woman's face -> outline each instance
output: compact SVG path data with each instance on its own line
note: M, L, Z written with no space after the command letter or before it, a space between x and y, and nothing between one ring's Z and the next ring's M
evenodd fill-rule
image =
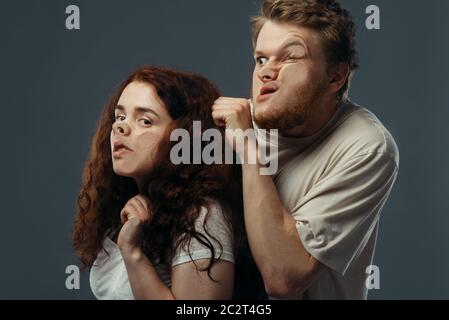
M116 174L120 176L132 177L139 184L151 170L154 162L154 157L163 133L167 127L173 120L168 113L164 105L160 100L154 87L148 83L140 82L130 82L122 92L115 110L115 121L113 125L110 137L112 157L113 169Z

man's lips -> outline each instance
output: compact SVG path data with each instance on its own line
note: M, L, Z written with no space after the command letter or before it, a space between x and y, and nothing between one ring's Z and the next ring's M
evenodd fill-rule
M280 88L274 83L267 83L262 87L260 91L260 95L271 94L277 91Z
M259 94L257 98L258 101L260 101L269 97L273 94L277 92L279 89L279 87L274 83L266 83L261 89Z

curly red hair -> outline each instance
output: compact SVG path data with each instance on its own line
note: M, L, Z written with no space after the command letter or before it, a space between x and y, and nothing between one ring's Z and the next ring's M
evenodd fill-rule
M82 187L77 200L77 214L72 236L74 249L80 258L82 270L92 265L103 246L103 242L108 234L119 232L121 225L119 213L128 200L139 193L137 186L133 179L116 175L112 168L111 148L109 139L112 126L115 120L114 111L121 94L128 84L135 81L147 83L153 86L173 120L173 124L165 133L157 152L155 169L148 173L144 194L150 199L153 216L151 223L145 224L142 245L142 249L150 260L163 262L169 265L177 247L188 244L191 239L195 238L211 251L211 256L214 257L214 247L202 233L196 231L194 225L202 206L208 207L211 203L206 199L213 199L221 204L226 220L234 234L236 259L236 277L253 282L243 285L241 281L236 281L236 286L245 291L252 288L252 297L259 292L262 284L260 277L254 278L255 267L248 248L244 228L240 164L185 164L175 165L170 161L169 154L171 147L177 143L169 140L171 129L182 128L188 131L191 137L193 133L193 121L201 121L202 131L213 127L222 131L223 149L225 141L223 129L216 128L211 115L211 107L220 94L216 87L208 80L198 75L159 67L142 67L131 74L116 90L103 110L94 135L89 156L84 169ZM211 258L207 270L209 274L215 259ZM214 239L213 234L208 235Z

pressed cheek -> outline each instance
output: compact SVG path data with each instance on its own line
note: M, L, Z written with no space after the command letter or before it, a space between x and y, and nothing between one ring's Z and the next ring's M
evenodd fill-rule
M112 153L113 145L113 141L112 143L114 135L113 132L113 130L111 130L110 137L110 141L111 151Z
M136 149L138 152L138 157L142 164L142 165L146 166L151 165L154 158L158 143L160 137L152 132L143 133L137 138Z
M288 89L296 96L300 90L302 92L308 88L313 87L319 83L323 81L321 74L322 70L314 70L311 66L303 64L298 67L300 68L294 69L290 69L286 70L286 76L292 80L286 82Z
M257 67L256 67L253 72L252 85L252 89L253 97L257 96L260 91L262 84L258 76L258 71Z
M302 65L289 65L284 67L280 74L281 80L283 83L288 84L294 84L298 85L301 84L305 84L306 82L311 80L310 78L310 74L309 70Z

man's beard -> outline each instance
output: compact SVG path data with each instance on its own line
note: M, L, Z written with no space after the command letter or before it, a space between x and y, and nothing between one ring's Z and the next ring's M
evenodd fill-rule
M323 80L321 83L315 84L310 83L301 87L291 96L292 98L280 105L276 103L276 99L272 99L274 104L270 106L268 111L263 113L254 112L254 120L259 127L263 129L278 129L281 133L306 123L310 118L320 107L321 98L325 88L325 84ZM266 102L271 104L271 101Z

